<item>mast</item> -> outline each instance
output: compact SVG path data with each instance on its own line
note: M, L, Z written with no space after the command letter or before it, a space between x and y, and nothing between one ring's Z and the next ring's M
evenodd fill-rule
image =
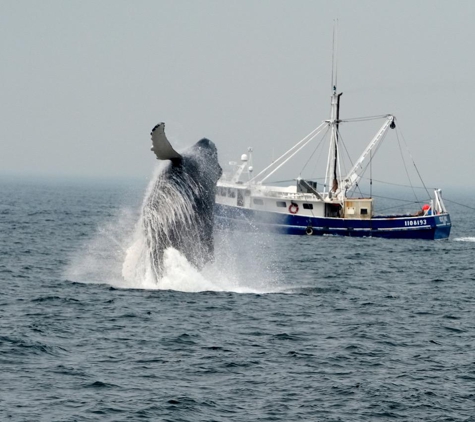
M340 97L344 94L342 93L337 94L336 109L336 119L334 124L335 126L334 152L333 175L332 192L336 192L339 186L337 176L338 160L339 134L340 112Z
M337 21L335 21L333 33L332 64L332 73L331 86L332 90L331 103L331 112L330 119L325 122L331 126L330 145L327 167L326 178L326 184L331 185L328 194L329 198L339 190L339 180L338 176L339 160L339 134L340 112L340 98L342 93L337 94Z

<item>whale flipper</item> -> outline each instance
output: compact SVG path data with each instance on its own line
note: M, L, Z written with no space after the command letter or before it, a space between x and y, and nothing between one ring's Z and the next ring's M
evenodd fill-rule
M170 160L174 163L180 162L182 160L182 156L177 152L173 148L167 138L164 129L166 124L162 122L158 124L152 129L151 133L152 145L151 149L159 160Z

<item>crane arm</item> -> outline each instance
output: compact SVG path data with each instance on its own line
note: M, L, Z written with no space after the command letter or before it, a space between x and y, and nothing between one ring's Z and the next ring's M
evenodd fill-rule
M364 161L371 151L378 147L384 136L389 128L394 128L395 126L394 122L395 118L393 115L387 115L386 118L387 119L362 154L358 159L350 171L347 175L343 180L343 187L346 191L351 188L361 179L362 175L363 166L362 165Z

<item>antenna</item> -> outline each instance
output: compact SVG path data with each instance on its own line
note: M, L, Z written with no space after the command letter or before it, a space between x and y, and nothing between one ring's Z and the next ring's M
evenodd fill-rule
M332 83L331 90L332 94L331 99L331 116L329 122L331 127L330 148L329 157L327 165L326 178L326 183L331 184L331 189L329 189L329 196L333 192L337 192L339 187L338 175L337 175L339 167L339 145L340 99L342 93L338 94L337 89L338 57L337 53L338 45L338 19L334 19L332 51ZM333 159L330 159L331 155Z
M335 19L333 28L332 51L332 66L331 85L331 89L332 93L336 92L337 88L338 65L338 19Z

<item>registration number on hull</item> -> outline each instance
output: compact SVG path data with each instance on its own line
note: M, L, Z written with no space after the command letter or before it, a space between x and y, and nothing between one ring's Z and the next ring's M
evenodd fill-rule
M413 220L405 221L405 226L420 226L427 225L427 220L425 219L422 219L418 220Z

